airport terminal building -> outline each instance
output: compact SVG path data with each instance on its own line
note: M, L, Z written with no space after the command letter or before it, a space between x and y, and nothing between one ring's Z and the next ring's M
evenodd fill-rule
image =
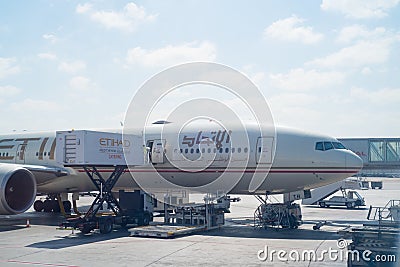
M339 140L349 149L351 150L363 159L364 166L360 173L361 176L375 176L396 177L400 177L400 138L340 138Z

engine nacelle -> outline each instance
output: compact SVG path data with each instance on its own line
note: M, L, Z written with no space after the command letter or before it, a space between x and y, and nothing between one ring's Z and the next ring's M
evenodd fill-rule
M19 165L13 164L0 164L0 214L5 215L9 215L22 213L29 209L32 205L36 197L36 181L34 175L28 170Z

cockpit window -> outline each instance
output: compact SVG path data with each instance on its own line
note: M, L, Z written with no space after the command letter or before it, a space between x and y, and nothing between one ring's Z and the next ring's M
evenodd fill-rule
M329 150L334 148L331 142L324 142L324 146L325 150Z
M318 150L319 150L323 151L324 149L323 142L317 142L316 145L315 149Z
M346 148L343 144L339 142L334 142L326 141L322 142L322 141L320 142L316 142L315 148L316 150L325 151L333 149L346 149Z
M346 149L346 148L342 143L338 142L333 142L333 145L335 149Z

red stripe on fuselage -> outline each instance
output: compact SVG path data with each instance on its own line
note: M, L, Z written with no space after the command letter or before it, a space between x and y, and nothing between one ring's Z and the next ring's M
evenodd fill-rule
M210 173L226 172L229 173L252 173L256 172L258 173L262 172L269 173L357 173L359 168L354 169L348 168L350 169L337 169L333 170L319 169L299 170L287 169L277 169L273 170L263 169L255 171L255 169L249 170L229 170L223 169L205 170L199 171L199 172ZM171 173L175 173L179 172L186 173L193 173L191 172L173 169L155 169L157 170L149 169L130 169L123 172L144 173L158 172ZM113 169L98 169L98 172L109 173L113 172ZM86 172L82 169L79 169L78 172ZM192 172L195 173L197 172Z

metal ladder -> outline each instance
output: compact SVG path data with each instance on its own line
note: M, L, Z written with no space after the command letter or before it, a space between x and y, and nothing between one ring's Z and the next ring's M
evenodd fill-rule
M64 158L64 162L67 163L75 163L76 159L77 141L76 135L66 135L65 138L65 143Z

